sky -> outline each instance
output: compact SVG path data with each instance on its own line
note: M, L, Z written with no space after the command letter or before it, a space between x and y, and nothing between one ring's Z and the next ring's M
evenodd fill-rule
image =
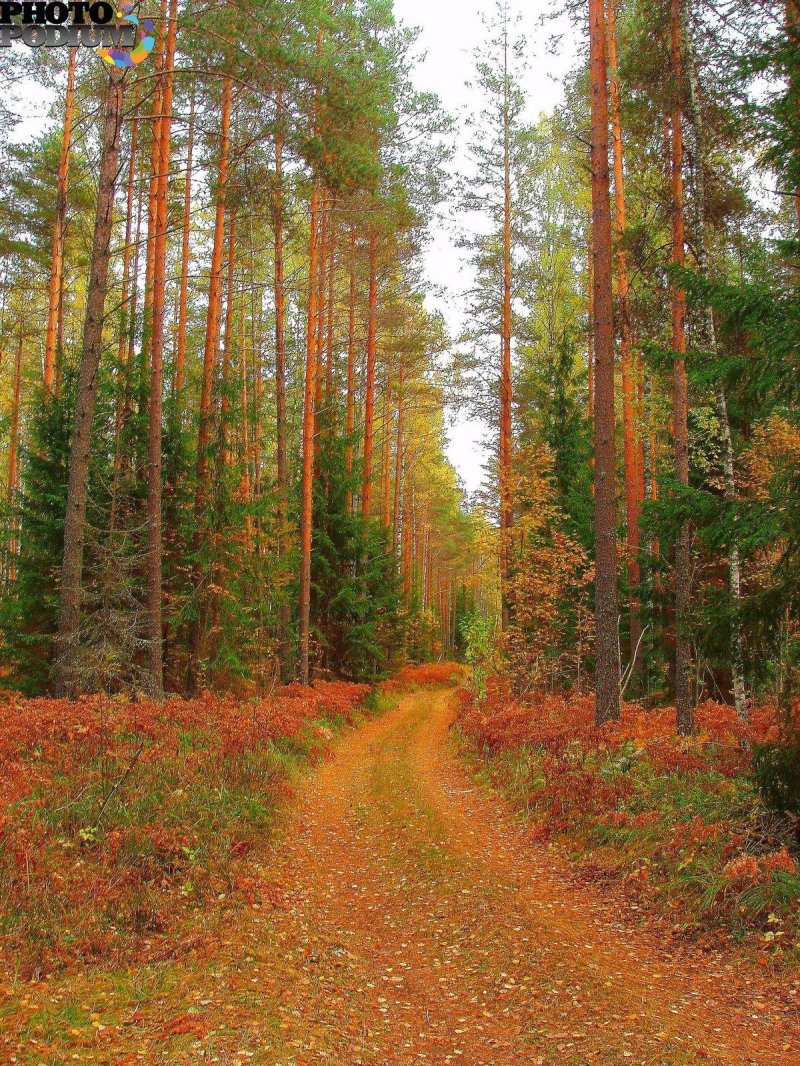
M473 70L473 51L481 42L484 35L480 13L493 11L494 4L485 0L393 0L397 20L420 29L419 47L426 53L414 76L418 90L437 93L445 109L456 117L475 103L465 85ZM511 11L517 10L524 16L520 28L527 40L528 69L522 80L528 104L526 119L534 120L540 112L548 112L562 101L564 78L575 62L575 37L565 20L541 25L541 18L555 7L554 0L511 0ZM434 287L441 287L447 294L442 298L429 301L443 313L452 337L457 335L463 323L460 294L469 287L469 276L460 267L461 255L443 219L434 222L431 245L426 256L427 273ZM489 430L481 423L462 415L451 416L449 424L449 457L468 492L474 492L483 481L483 466L488 456L484 443ZM554 32L563 33L559 47L553 48L551 39ZM456 166L465 164L463 156L456 156Z

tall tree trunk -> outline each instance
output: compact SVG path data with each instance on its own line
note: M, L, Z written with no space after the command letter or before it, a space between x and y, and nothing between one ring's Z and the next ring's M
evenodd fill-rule
M282 177L283 155L283 134L282 130L283 104L282 92L276 93L276 131L274 143L275 161L273 211L274 247L275 361L276 419L276 433L279 541L282 550L287 516L289 485L287 455L286 376L285 313L285 293L283 231L283 196Z
M701 276L707 277L709 270L706 234L706 190L705 177L706 155L705 127L701 106L692 32L687 18L685 47L686 59L688 113L693 127L695 147L695 181L696 223L695 244L698 268ZM734 699L738 720L747 721L748 714L744 668L744 646L741 615L741 557L736 525L728 552L729 576L729 592L731 599L731 667ZM734 450L724 385L720 379L715 382L715 406L722 442L722 456L726 501L735 510L737 499ZM705 345L712 354L717 353L717 340L713 309L707 304L704 308L703 324Z
M398 409L396 439L395 462L394 500L393 511L393 539L395 555L398 555L400 547L401 515L401 506L404 464L404 451L405 445L404 434L405 412L402 368L398 384Z
M410 607L412 596L412 563L413 541L413 491L410 478L406 469L404 480L403 503L402 531L401 573L403 597L406 607Z
M680 735L692 735L694 724L694 707L691 673L691 647L688 626L691 591L691 535L688 522L682 522L675 546L675 685L677 728ZM674 99L671 118L672 228L672 262L677 269L685 266L685 223L683 161L684 154L682 121L684 73L683 54L685 26L683 0L671 0L671 63ZM686 488L689 484L688 387L685 355L686 351L686 294L682 286L677 282L671 286L672 342L674 358L673 407L674 459L676 481Z
M627 547L627 568L630 591L630 660L634 669L641 636L641 622L639 596L640 580L639 493L638 432L636 421L636 370L632 344L632 330L629 297L630 290L627 255L625 244L627 228L620 85L618 73L616 34L616 0L607 0L607 29L614 167L616 257L622 389L622 408Z
M512 313L511 193L510 78L509 74L507 22L504 22L503 31L504 80L503 99L503 163L504 185L503 234L503 262L501 331L500 418L499 467L501 559L502 625L505 630L509 622L508 584L510 561L510 531L513 526L513 486L512 481L513 461L512 414L513 401L511 363Z
M336 243L336 231L334 210L336 201L332 199L330 211L328 261L326 342L325 347L325 400L329 430L333 430L333 419L335 415L335 406L333 400L333 368L335 271Z
M316 329L319 264L318 242L319 184L315 181L312 191L310 207L309 272L305 372L301 498L301 556L299 605L300 681L307 685L310 679L310 609L311 587L311 558L313 531L313 492L315 445L315 406L318 366L318 354L316 350Z
M192 176L194 140L196 86L193 82L191 94L187 141L186 179L184 193L184 205L180 280L175 375L175 398L178 426L183 423L183 399L185 372L188 308L189 263L190 257Z
M370 231L369 250L369 283L367 356L365 392L365 411L363 457L362 512L367 519L371 513L373 444L374 434L374 403L377 314L377 269L378 235L376 229Z
M350 226L350 278L348 304L348 335L345 432L346 439L345 467L348 484L347 495L347 513L353 514L353 493L350 485L353 469L354 453L353 440L355 416L355 360L356 302L357 279L356 274L356 232L355 225Z
M147 392L152 356L153 305L156 240L158 230L159 164L163 102L165 59L167 36L158 36L154 61L156 80L153 94L151 130L151 162L148 199L148 216L143 313L142 342L140 356L140 376L139 387L140 405L144 402ZM161 14L162 24L166 25L168 0L161 0Z
M220 473L231 464L231 370L233 347L233 335L235 311L234 294L235 280L236 232L236 219L231 217L228 227L228 249L227 256L225 317L223 335L220 401L219 446L218 457L221 462Z
M587 374L588 402L587 411L589 419L594 418L595 389L594 312L594 245L590 224L588 230L587 238L588 252L588 267L587 274L588 296L587 362Z
M391 445L392 411L390 399L390 391L387 383L383 400L383 432L382 455L381 492L381 526L388 539L391 528Z
M281 559L285 558L287 547L289 477L287 457L286 359L285 320L284 220L283 215L283 121L284 109L282 91L276 92L276 130L274 140L274 185L273 208L274 256L275 366L277 491L278 551ZM288 679L289 662L288 635L290 616L290 605L284 596L279 607L279 653L281 673L284 679ZM256 434L260 451L260 404L257 397L257 421Z
M620 660L619 656L616 529L617 515L616 492L614 362L612 263L608 131L609 127L605 24L603 0L589 0L590 40L591 114L592 225L594 257L595 417L594 480L595 492L596 633L596 716L599 725L620 717Z
M787 33L795 51L795 56L800 52L800 0L786 0L785 17ZM800 109L800 75L795 58L795 62L790 72L789 78L790 92L796 112ZM800 229L800 187L794 191L794 197L798 226ZM800 157L800 149L796 149L796 155Z
M168 233L168 195L171 149L171 127L177 23L177 0L170 0L166 50L161 95L162 114L158 127L158 150L153 157L157 158L158 174L153 279L152 329L148 434L148 624L150 690L156 699L163 696L162 544L162 429L167 237Z
M8 487L7 500L10 506L11 536L9 546L9 559L7 573L9 582L16 581L16 558L19 552L18 517L16 506L20 479L19 472L19 453L21 409L21 387L24 338L20 330L14 368L9 450Z
M69 48L68 70L64 112L64 121L59 165L56 204L56 216L52 239L48 310L44 371L44 390L47 397L51 396L54 388L59 331L59 321L63 313L62 303L64 265L64 249L66 229L68 178L72 139L76 59L77 49Z
M198 601L190 635L190 684L194 687L197 681L202 634L201 597L203 576L201 554L205 536L206 508L208 496L209 454L213 416L212 407L213 378L218 356L221 315L227 186L229 169L230 129L232 98L232 82L230 77L226 77L223 84L220 153L217 172L216 209L209 288L200 405L194 509L195 520L194 547L194 586Z
M106 86L96 211L76 402L75 418L68 465L68 485L61 578L61 598L56 649L56 686L60 694L75 692L76 653L79 636L87 501L93 417L96 402L110 259L110 248L122 121L123 81L117 71L110 71Z
M130 320L131 314L129 293L131 256L134 252L134 264L139 264L133 248L133 228L134 194L136 182L136 161L138 142L138 116L134 115L132 120L129 164L127 180L126 232L123 259L122 295L120 311L120 327L117 352L118 373L123 377L122 386L118 391L116 402L115 437L115 475L119 473L121 466L121 435L124 422L126 386L128 377L127 358L129 347Z
M316 378L315 405L316 433L320 432L320 424L323 414L323 389L324 379L323 370L324 332L326 313L326 282L329 251L332 200L325 189L321 198L320 217L319 256L315 346L318 364Z

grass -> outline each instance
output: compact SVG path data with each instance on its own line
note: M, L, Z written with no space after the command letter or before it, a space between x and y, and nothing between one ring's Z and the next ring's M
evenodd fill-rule
M268 842L279 809L302 770L320 759L335 734L367 713L378 713L388 697L369 696L364 686L326 683L311 690L293 686L271 699L244 704L231 700L170 701L162 705L93 700L76 703L17 699L0 713L0 754L8 770L0 797L0 938L7 980L38 978L66 967L99 964L115 969L136 957L178 956L191 948L193 918L239 897L250 898L259 892L259 878L249 857Z

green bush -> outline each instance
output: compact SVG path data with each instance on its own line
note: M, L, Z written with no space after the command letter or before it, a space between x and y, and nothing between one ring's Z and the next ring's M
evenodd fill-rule
M755 781L764 804L775 812L796 815L800 815L800 734L787 742L757 746L753 754L753 764Z

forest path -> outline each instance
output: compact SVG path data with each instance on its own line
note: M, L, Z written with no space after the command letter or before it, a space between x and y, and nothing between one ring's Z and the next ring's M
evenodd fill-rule
M395 708L339 742L335 756L307 781L275 844L276 867L270 871L280 901L271 914L256 910L210 963L216 992L197 973L182 990L184 1003L205 987L213 1015L228 1008L229 1041L216 1029L218 1061L277 1064L446 1063L493 1066L509 1063L797 1063L800 1041L797 1019L775 1003L752 972L736 970L734 958L687 952L676 958L673 944L660 944L654 932L616 922L607 902L570 882L552 850L526 843L521 825L496 797L472 784L447 743L456 703L451 689L427 689L403 695ZM197 1060L174 1045L169 1061Z
M159 979L134 989L137 1006L100 1035L105 1040L64 1054L57 1066L73 1061L290 1066L427 1063L478 1066L581 1064L797 1063L800 1046L798 1018L752 969L738 968L734 956L710 954L660 941L657 931L625 923L591 887L575 886L556 850L530 843L521 824L496 796L470 781L447 738L456 707L453 689L432 688L406 693L391 710L338 740L333 756L303 782L263 867L269 890L190 956L163 966ZM101 1027L120 992L119 980L92 997Z

